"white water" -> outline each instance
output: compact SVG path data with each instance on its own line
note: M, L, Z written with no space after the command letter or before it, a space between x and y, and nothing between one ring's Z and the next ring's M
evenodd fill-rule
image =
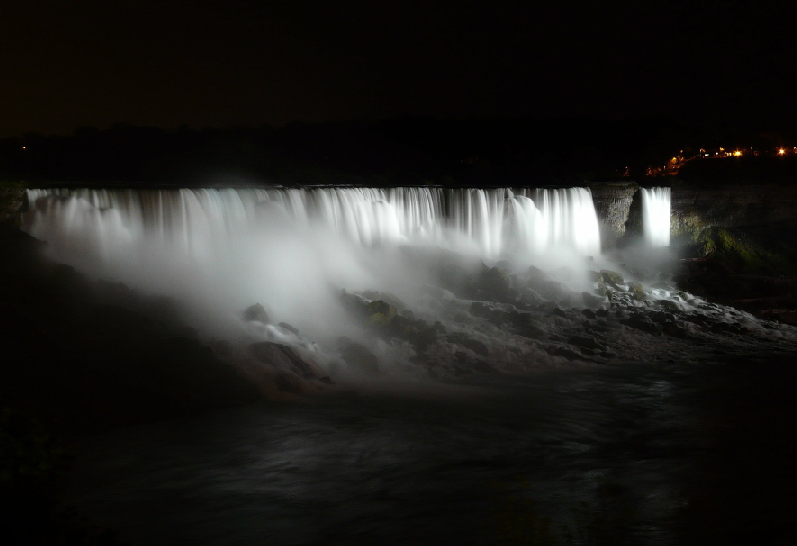
M405 245L435 246L489 261L506 258L516 261L551 263L554 255L558 259L600 252L597 218L589 189L530 190L411 188L378 189L364 188L313 188L309 189L29 190L30 211L23 216L23 229L48 242L48 250L56 260L73 265L85 273L179 299L195 305L194 315L214 324L193 324L206 331L217 331L219 316L233 317L255 302L262 302L274 318L318 334L350 335L332 287L354 290L390 290L410 303L429 282L427 273L410 264L398 248Z
M568 249L587 255L600 253L597 217L589 190L582 188L513 191L508 189L483 190L479 189L446 190L438 188L316 188L312 189L217 189L143 191L127 190L29 190L28 194L34 213L28 220L29 231L48 240L56 239L68 243L73 239L93 242L103 250L120 242L149 238L168 243L174 251L202 257L211 252L211 248L255 227L265 216L285 217L302 225L336 232L349 240L364 246L405 243L442 245L461 252L473 251L487 258L499 258L518 252L544 253L556 249Z
M643 231L646 242L652 246L670 246L670 219L671 197L671 189L667 187L655 187L648 189L642 188L643 222Z

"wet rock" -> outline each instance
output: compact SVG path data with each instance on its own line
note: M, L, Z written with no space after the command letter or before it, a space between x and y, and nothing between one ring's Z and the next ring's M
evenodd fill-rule
M592 337L574 335L576 336L572 336L568 339L568 343L584 349L602 350L605 348Z
M357 371L369 374L379 374L379 366L377 357L368 349L364 346L348 338L342 337L338 339L338 346L341 352L341 356L348 366Z
M726 333L739 334L743 333L741 328L737 323L715 322L710 328L713 333L724 334Z
M387 331L391 336L406 340L418 350L422 351L437 340L438 329L433 326L429 326L423 319L410 319L399 315L392 320Z
M352 314L356 316L365 317L369 316L367 303L361 296L347 292L344 288L339 295L340 301L344 308Z
M552 315L558 316L563 318L567 318L567 314L563 310L558 307L555 307L551 312Z
M665 312L661 311L654 311L648 315L651 320L655 323L673 322L675 316L670 313Z
M595 308L599 306L605 302L604 298L602 297L591 294L588 292L583 292L581 293L584 304L591 308Z
M489 306L481 302L475 301L472 302L470 310L471 314L477 317L485 318L489 317L492 310Z
M608 310L604 309L600 309L595 312L595 314L599 317L608 317L609 313Z
M602 269L600 271L601 279L605 284L616 287L618 285L624 283L624 279L622 275L616 272L610 270Z
M513 295L511 279L507 271L498 267L487 268L489 267L482 265L482 270L478 279L474 287L476 296L484 296L491 300L498 301L509 301Z
M561 356L569 360L573 360L582 359L583 355L579 353L565 347L558 347L549 354L556 356Z
M486 356L489 354L489 350L485 344L477 340L468 337L467 335L459 333L453 333L448 336L448 340L453 343L455 343L473 351L476 355Z
M526 324L517 328L516 333L522 336L527 337L533 339L544 339L547 337L547 333L542 329L532 324Z
M635 300L642 301L646 300L646 296L642 284L638 282L629 282L627 284L629 292Z
M257 360L283 370L291 372L302 378L307 379L317 378L320 375L318 365L309 358L300 356L296 349L288 346L271 342L259 342L249 346L249 353Z
M495 368L487 362L481 359L477 359L473 365L473 370L478 373L496 373Z
M527 271L527 280L532 281L542 281L547 280L547 275L543 271L536 267L532 265L530 265Z
M414 319L414 312L411 310L407 309L403 309L399 311L399 314L403 317L411 319Z
M280 373L274 377L274 382L278 390L293 394L300 394L302 389L302 381L296 376L289 373Z
M653 335L661 335L661 328L647 317L635 316L630 317L630 318L619 321L626 326L640 330Z
M447 261L438 265L437 270L438 279L442 287L458 295L469 297L473 289L472 285L473 281L472 269L467 268L453 261Z
M378 328L387 328L390 324L390 320L387 316L380 312L370 314L367 320L369 325Z
M369 316L376 314L381 314L385 316L388 320L388 321L395 317L398 314L396 308L392 306L386 302L381 300L377 300L366 303L366 308Z
M588 319L596 319L597 317L596 313L590 309L584 309L580 312Z
M266 324L270 324L270 318L264 308L260 303L256 303L246 309L243 313L243 317L245 321L257 321Z
M658 300L657 305L662 308L674 311L682 311L681 307L676 301L670 300Z
M563 297L565 290L563 285L561 282L547 281L539 281L529 284L529 287L545 299L555 301Z
M292 326L288 323L284 322L280 322L279 327L292 333L296 336L299 336L299 330Z
M371 291L365 291L361 293L364 298L373 301L381 301L385 302L399 311L406 309L406 306L403 301L393 294L389 292Z
M674 337L684 338L688 337L689 333L688 329L682 324L675 322L671 322L663 324L663 333L669 336Z

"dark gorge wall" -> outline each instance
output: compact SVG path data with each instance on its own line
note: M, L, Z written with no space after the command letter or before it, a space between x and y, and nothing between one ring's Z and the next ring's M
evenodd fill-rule
M673 236L694 235L702 229L713 227L742 228L797 229L797 186L782 185L769 183L744 184L704 185L675 180L672 186L672 205L671 227Z
M25 186L20 183L14 183L0 182L0 223L15 219L25 200Z
M639 188L638 184L631 182L613 182L609 183L594 184L590 186L593 196L593 200L599 220L601 233L601 241L604 248L609 248L614 246L618 238L625 236L631 208Z

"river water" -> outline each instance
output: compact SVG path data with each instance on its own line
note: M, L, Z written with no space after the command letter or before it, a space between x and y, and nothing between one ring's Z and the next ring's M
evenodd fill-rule
M97 524L110 526L133 544L412 544L425 543L506 544L797 544L797 470L797 434L794 357L781 354L702 363L618 363L542 371L522 378L500 376L474 384L369 386L338 386L335 392L292 403L266 403L195 418L127 429L85 439L72 446L77 456L68 501Z

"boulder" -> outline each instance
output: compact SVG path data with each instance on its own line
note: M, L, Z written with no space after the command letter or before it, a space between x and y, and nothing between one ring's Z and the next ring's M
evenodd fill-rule
M603 345L599 344L594 338L586 336L581 336L575 335L568 338L568 343L584 349L591 349L600 351L604 349Z
M623 324L629 327L634 328L653 335L661 335L661 327L653 322L648 317L632 316L632 317L619 321Z
M393 294L388 292L372 291L365 291L361 293L365 299L373 301L381 301L385 302L399 311L405 310L406 306L403 301Z
M302 389L302 381L294 374L284 372L277 374L274 378L274 382L278 390L293 394L300 394Z
M624 279L622 275L616 272L610 270L602 269L600 272L601 280L606 284L614 286L624 283Z
M477 355L486 356L489 354L489 350L485 344L477 340L470 338L466 335L461 333L453 333L448 336L448 340L453 343L460 345L472 351Z
M486 318L490 316L491 308L487 305L481 302L475 301L471 303L471 308L470 310L471 314L477 317Z
M341 355L345 363L354 370L359 372L373 375L379 373L379 366L377 357L368 349L364 346L348 338L342 337L338 339L338 346L341 352Z
M423 351L432 343L436 341L439 329L434 326L429 326L423 319L413 319L398 315L389 323L388 333L395 337L406 340L419 351Z
M366 307L369 317L375 314L381 314L385 316L388 321L394 318L398 313L395 307L392 306L384 300L375 300L367 303Z
M368 324L377 328L387 328L390 324L390 320L387 316L380 312L378 312L373 314L368 317Z
M512 295L512 281L507 271L498 267L489 268L482 264L482 271L475 283L475 295L480 296L486 296L488 299L498 301L508 301Z
M676 301L672 300L658 300L657 305L662 308L673 311L682 311L681 307Z
M243 313L243 317L245 321L257 321L266 324L270 324L270 318L264 308L260 303L256 303L246 309Z
M551 281L539 281L529 285L528 287L532 289L545 299L556 301L562 298L565 291L564 286L561 282Z
M295 348L271 342L259 342L249 346L249 353L258 361L268 364L285 371L291 372L304 379L312 379L320 376L318 364L308 358L300 356L298 352Z
M369 316L368 307L368 303L361 297L355 294L350 293L343 289L340 293L339 297L341 303L346 310L353 315L360 317L365 317Z
M286 330L298 337L299 335L299 330L294 327L288 323L284 322L280 322L278 326L285 330Z
M669 336L683 338L688 337L689 333L688 329L682 324L675 322L668 322L663 325L663 333Z
M598 296L591 294L588 292L583 292L581 293L584 304L591 308L595 308L600 306L605 301L603 297Z
M640 301L646 301L646 296L642 284L638 282L628 282L627 284L629 292L635 300Z
M527 272L527 277L530 282L547 280L547 275L543 271L536 267L532 265L530 265Z
M557 356L561 356L569 360L575 360L582 359L583 355L571 349L564 347L559 347L554 349L550 354Z

